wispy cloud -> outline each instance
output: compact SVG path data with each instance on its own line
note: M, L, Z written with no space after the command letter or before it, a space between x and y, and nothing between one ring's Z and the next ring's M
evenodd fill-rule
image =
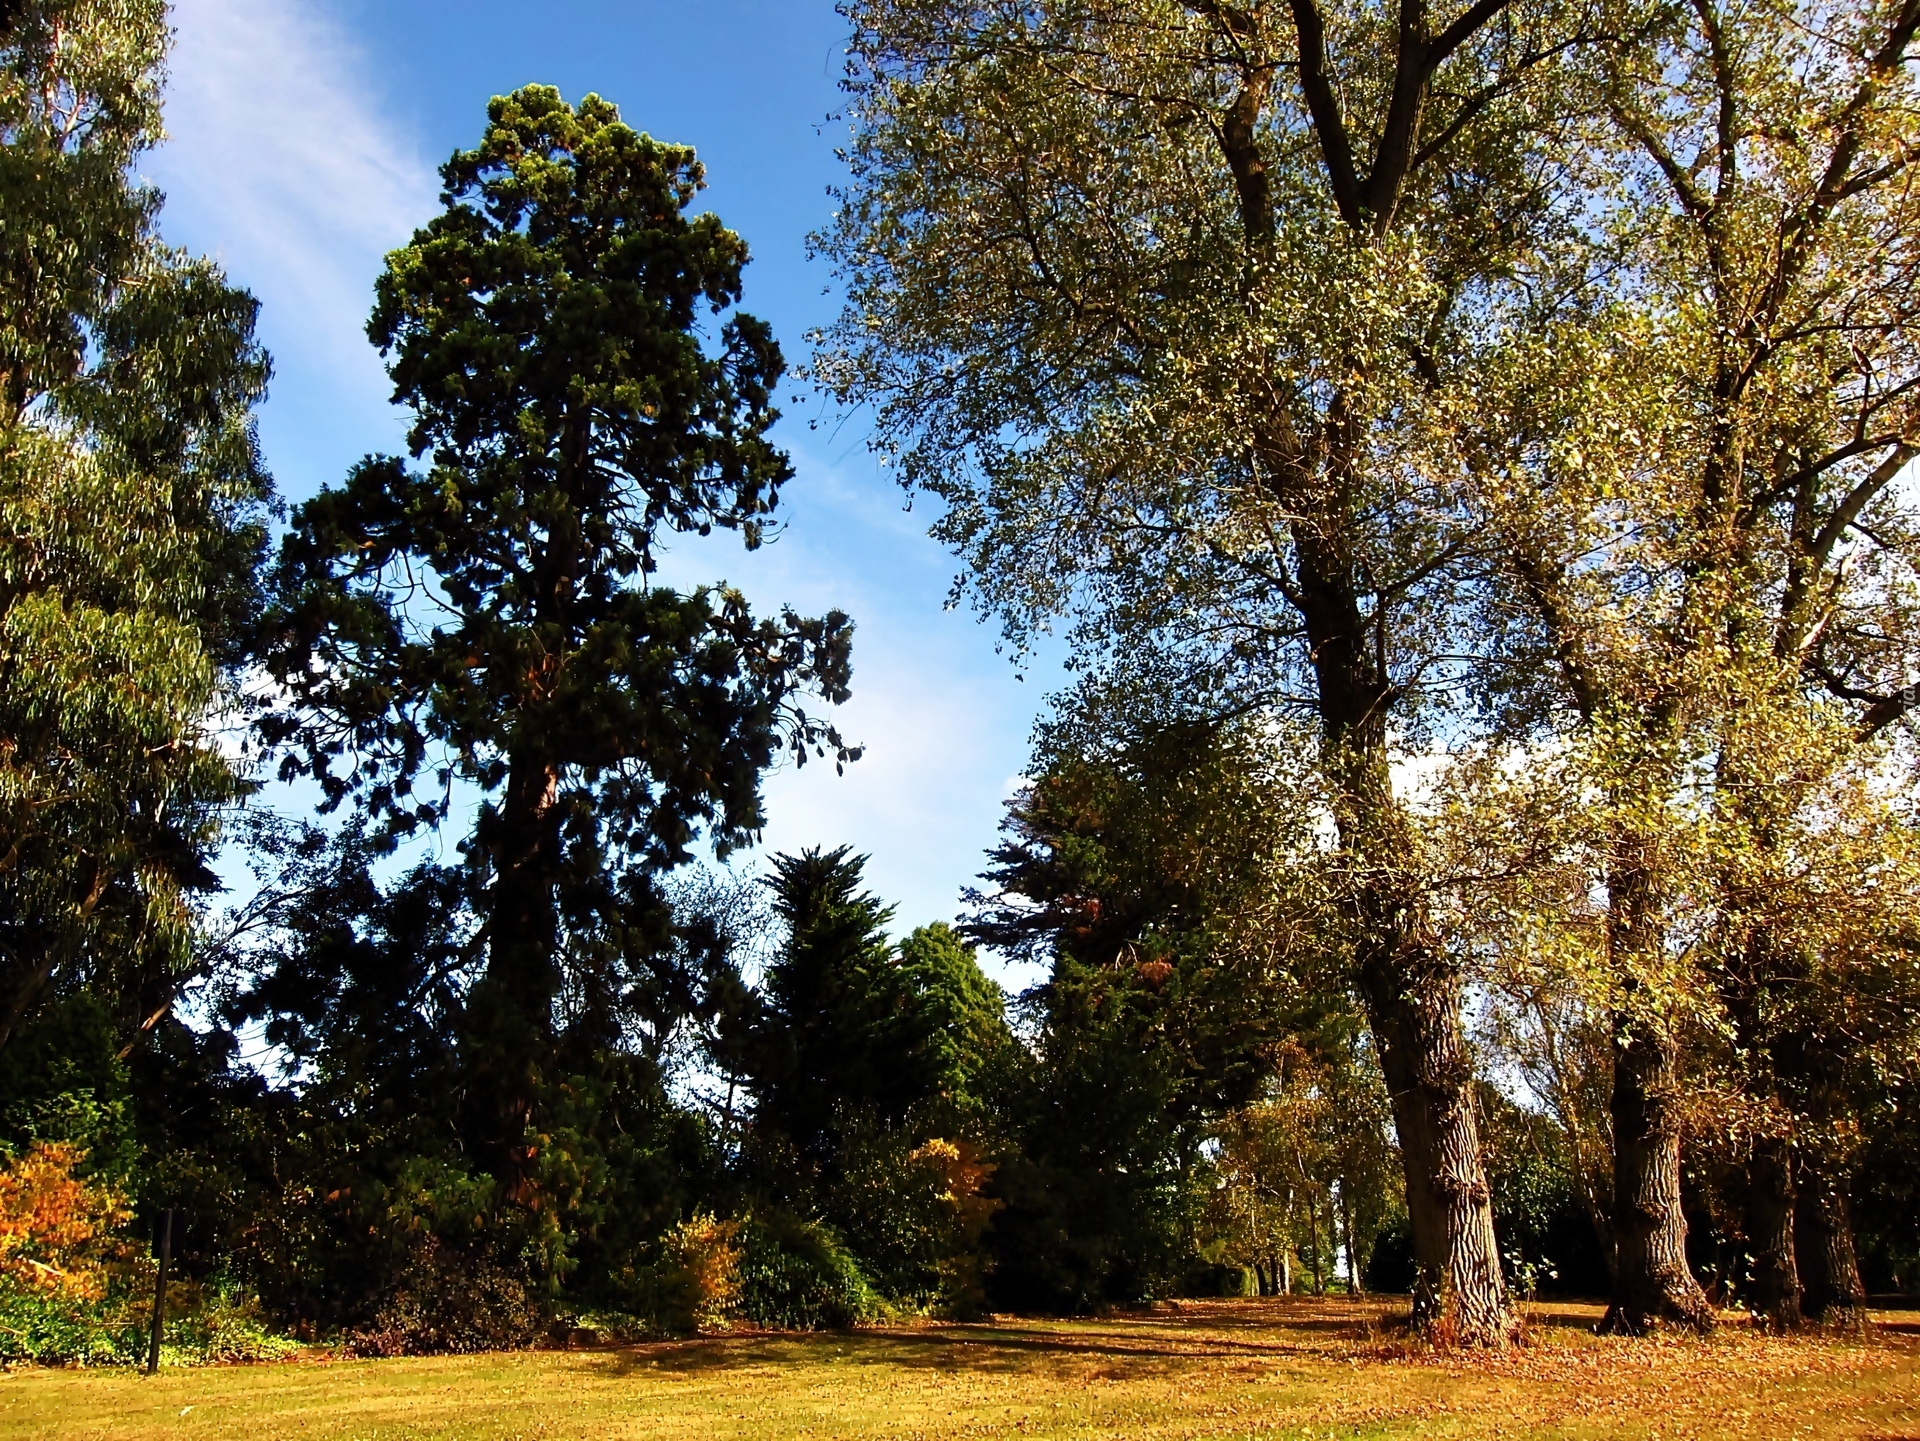
M166 119L171 138L146 167L170 198L163 225L170 239L214 255L264 302L263 328L282 379L267 418L270 442L277 428L289 455L269 458L304 470L309 451L329 435L365 434L368 427L341 410L362 411L376 432L390 432L384 375L362 329L383 253L404 241L433 211L438 182L405 127L394 124L366 79L368 62L334 18L311 0L176 0Z

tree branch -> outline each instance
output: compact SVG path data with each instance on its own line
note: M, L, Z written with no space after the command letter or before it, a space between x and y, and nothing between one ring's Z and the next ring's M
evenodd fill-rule
M1817 568L1824 568L1833 548L1848 528L1853 526L1866 506L1889 485L1898 474L1918 452L1914 446L1902 443L1872 472L1855 485L1842 500L1815 538L1812 547L1812 558Z
M1336 204L1345 223L1356 231L1363 227L1363 204L1350 138L1328 71L1324 18L1315 0L1290 0L1298 43L1300 83L1319 142Z

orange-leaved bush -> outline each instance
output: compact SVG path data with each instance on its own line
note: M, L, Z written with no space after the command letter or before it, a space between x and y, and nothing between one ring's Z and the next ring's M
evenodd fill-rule
M87 1157L85 1147L63 1142L41 1142L0 1168L0 1275L15 1285L92 1301L105 1295L104 1263L117 1251L112 1234L132 1214L125 1195L109 1184L77 1174Z

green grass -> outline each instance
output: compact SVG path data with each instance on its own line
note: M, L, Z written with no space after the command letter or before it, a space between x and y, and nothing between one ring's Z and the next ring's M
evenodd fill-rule
M1767 1339L1735 1326L1710 1339L1630 1342L1592 1337L1593 1308L1535 1308L1530 1345L1500 1359L1425 1354L1395 1340L1382 1302L1196 1302L1137 1316L1080 1322L1006 1320L983 1326L921 1326L813 1336L747 1335L602 1350L377 1361L337 1361L317 1352L291 1363L172 1372L153 1378L118 1372L21 1371L0 1379L0 1438L257 1441L304 1437L364 1441L646 1438L661 1441L727 1441L731 1438L1188 1437L1788 1437L1920 1438L1920 1326L1882 1324L1864 1338Z

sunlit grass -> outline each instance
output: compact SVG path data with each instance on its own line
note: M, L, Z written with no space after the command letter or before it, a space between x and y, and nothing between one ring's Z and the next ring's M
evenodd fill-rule
M294 1363L163 1373L158 1379L112 1372L22 1371L0 1380L0 1438L198 1438L202 1441L274 1441L283 1437L399 1441L403 1438L658 1438L663 1441L807 1437L1479 1437L1920 1437L1920 1324L1894 1316L1864 1339L1771 1340L1731 1326L1713 1339L1628 1342L1591 1336L1597 1307L1536 1307L1530 1345L1506 1358L1425 1355L1395 1339L1381 1302L1208 1302L1096 1322L1006 1320L989 1325L912 1327L815 1336L746 1335L606 1350L353 1362L310 1357Z

